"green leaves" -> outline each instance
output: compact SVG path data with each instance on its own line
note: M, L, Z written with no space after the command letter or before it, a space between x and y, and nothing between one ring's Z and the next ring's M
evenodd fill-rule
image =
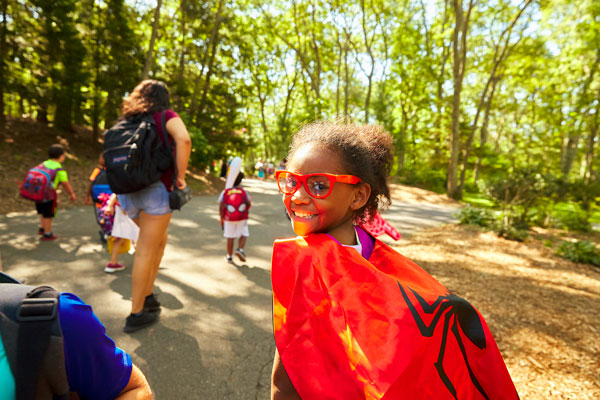
M564 258L565 258L576 263L590 264L596 266L600 266L600 253L596 247L595 244L587 240L572 242L564 241L557 250L557 254Z
M456 16L451 2L444 0L381 1L315 0L276 1L240 0L163 0L150 77L166 81L171 90L173 108L198 132L198 143L206 145L198 164L229 150L255 157L283 158L296 127L308 121L348 116L357 121L382 124L396 139L397 160L394 171L415 183L424 183L437 190L446 187L450 155L450 133L452 124L453 70L452 35ZM475 3L466 33L465 72L460 100L455 108L458 128L457 165L465 165L465 189L477 187L475 180L493 180L510 171L541 164L539 174L559 176L566 181L593 177L600 166L597 155L598 101L600 90L600 2L592 0L548 0L531 2L514 25L510 25L527 1L502 0ZM75 124L89 124L98 129L115 121L122 99L141 79L144 55L150 40L155 1L95 0L10 0L0 29L4 42L0 61L6 113L13 117L28 116L66 127ZM246 127L243 137L232 133Z

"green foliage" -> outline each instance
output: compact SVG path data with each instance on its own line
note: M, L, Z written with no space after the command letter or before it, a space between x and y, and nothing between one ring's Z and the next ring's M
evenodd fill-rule
M437 169L432 169L424 167L422 168L417 168L405 170L405 177L400 181L405 184L417 186L439 193L445 193L445 185L446 179L444 171Z
M494 226L495 218L493 212L487 209L482 209L469 206L464 206L466 207L461 208L459 212L454 215L459 220L460 224L476 225L481 227L490 228Z
M565 258L576 263L592 264L590 265L600 266L600 253L596 247L595 244L587 240L574 242L564 241L557 250L557 254L564 258Z
M192 152L190 156L190 164L200 169L203 169L211 165L211 164L216 152L214 146L212 146L208 139L202 134L201 130L192 125L188 127L188 129L192 142Z
M509 240L520 241L524 241L529 235L527 225L522 222L514 222L518 220L513 218L509 219L511 224L505 223L501 223L502 219L498 219L492 210L487 209L483 209L467 206L462 208L455 216L455 217L459 219L460 224L476 225L496 232L500 236Z
M517 241L522 242L529 237L529 233L527 229L525 229L513 226L504 226L501 230L497 232L499 236L503 237L508 240Z
M475 2L465 43L469 53L462 85L453 85L452 33L456 22L451 5L443 1L423 1L315 2L310 0L261 2L249 1L163 1L159 17L159 32L152 50L149 46L156 2L116 0L78 2L74 0L6 1L0 24L0 113L12 117L31 117L67 128L75 124L105 127L116 119L122 99L141 79L145 54L150 50L154 57L149 77L169 83L174 111L188 116L185 122L195 139L192 161L200 167L228 153L244 155L250 165L258 156L277 160L284 156L294 132L301 124L319 119L349 118L361 123L380 123L394 136L396 157L391 170L411 183L439 192L445 191L450 155L457 156L458 170L464 169L463 192L477 192L482 181L486 185L480 192L494 201L504 214L501 226L522 223L549 224L555 204L563 200L579 203L588 217L600 192L593 180L600 167L600 158L596 157L598 118L597 95L600 79L597 51L600 40L600 6L593 0L570 2L563 0L533 1L512 26L520 4L511 1ZM460 123L457 147L450 148L453 121ZM457 86L462 88L458 106L452 104ZM527 28L535 20L536 30Z
M591 225L589 219L585 213L576 211L562 214L558 218L557 224L562 228L570 231L587 232L591 232Z

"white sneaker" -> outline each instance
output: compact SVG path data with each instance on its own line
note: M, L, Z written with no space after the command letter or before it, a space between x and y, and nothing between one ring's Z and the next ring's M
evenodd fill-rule
M226 255L225 258L227 262L233 264L233 260L231 255Z

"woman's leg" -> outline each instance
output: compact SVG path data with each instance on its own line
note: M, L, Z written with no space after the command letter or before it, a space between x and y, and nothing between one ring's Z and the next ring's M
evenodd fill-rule
M162 259L168 238L168 232L169 231L165 230L163 239L159 245L156 256L153 269L152 270L152 275L150 280L149 280L145 290L145 297L153 293L154 283L155 282ZM171 215L173 214L168 214Z
M160 262L166 241L166 233L172 214L158 215L151 215L141 210L139 218L134 221L140 226L139 237L137 241L132 273L132 313L137 313L142 312L147 289L149 287L153 287L155 275L154 270Z

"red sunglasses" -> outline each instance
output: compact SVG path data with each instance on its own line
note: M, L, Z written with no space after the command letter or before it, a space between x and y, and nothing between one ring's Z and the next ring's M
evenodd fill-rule
M340 182L350 184L356 184L362 182L361 178L351 175L339 175L323 173L307 174L298 174L283 170L278 170L275 174L279 189L283 193L287 195L292 195L303 185L307 193L314 198L321 199L330 196L335 182Z

